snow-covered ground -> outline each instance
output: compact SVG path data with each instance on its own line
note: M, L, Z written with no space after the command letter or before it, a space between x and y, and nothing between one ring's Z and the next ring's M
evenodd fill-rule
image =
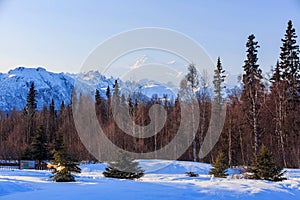
M248 180L231 178L223 179L212 178L207 174L210 168L209 164L176 161L150 160L143 160L139 162L146 171L146 175L142 178L136 181L105 178L102 174L106 164L93 164L81 165L82 170L81 174L76 175L77 182L71 183L58 183L52 182L50 178L51 173L47 171L23 170L12 170L4 169L0 170L0 200L21 200L25 199L34 200L36 199L41 200L70 199L75 200L80 199L155 199L246 199L268 199L293 200L300 199L300 169L288 169L286 174L288 180L276 183L265 181ZM189 171L193 171L201 175L195 178L187 177L184 173ZM230 170L231 174L235 170Z

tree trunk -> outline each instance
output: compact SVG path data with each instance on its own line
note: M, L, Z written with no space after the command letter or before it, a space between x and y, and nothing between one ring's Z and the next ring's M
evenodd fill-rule
M241 154L243 164L245 167L245 160L244 151L243 138L242 133L239 127L239 138L240 142Z
M231 151L232 147L232 122L230 118L229 132L228 137L228 158L229 166L232 166L232 149Z
M280 143L282 154L283 159L284 167L288 167L287 166L285 151L285 146L284 142L283 129L283 116L282 112L283 110L282 106L282 102L283 101L279 100L279 117L278 115L279 119L279 129Z
M197 130L195 130L195 124L194 126L195 121L194 112L194 101L193 99L192 106L192 123L193 139L193 161L196 162L197 160L196 144L196 134Z

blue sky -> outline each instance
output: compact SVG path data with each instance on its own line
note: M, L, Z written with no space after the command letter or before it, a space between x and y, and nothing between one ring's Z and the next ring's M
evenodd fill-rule
M259 62L265 72L269 70L271 65L275 64L278 58L281 44L280 40L283 36L289 19L293 20L296 31L300 37L300 1L294 0L281 1L277 0L268 0L238 1L232 0L222 1L213 0L209 1L193 0L182 1L168 0L156 0L148 1L144 0L104 1L38 0L0 0L0 72L6 72L10 69L20 66L34 67L43 66L50 71L59 72L78 72L82 63L89 54L97 45L113 35L135 28L148 27L159 27L173 29L191 37L204 47L214 61L220 56L225 69L233 74L241 73L243 64L246 54L245 44L249 34L254 33L261 47L259 51Z

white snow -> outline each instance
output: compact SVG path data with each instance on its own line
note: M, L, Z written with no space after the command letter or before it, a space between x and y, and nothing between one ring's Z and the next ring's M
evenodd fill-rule
M226 179L212 178L207 174L211 166L207 164L177 161L153 160L140 160L141 166L146 170L146 174L143 178L133 181L107 178L103 177L102 173L105 168L106 164L89 164L81 165L82 173L76 175L77 182L73 183L55 183L50 179L51 173L47 171L23 170L14 170L4 169L0 170L0 200L18 200L23 199L37 200L73 199L71 200L84 199L142 199L234 199L270 199L274 200L278 199L283 200L287 199L292 200L300 199L300 169L288 169L286 174L288 180L281 182L274 183L274 182L228 178ZM199 177L187 177L184 173L189 171L193 171L199 173ZM231 173L236 170L230 170Z
M10 78L12 78L16 76L16 74L11 74L7 77Z

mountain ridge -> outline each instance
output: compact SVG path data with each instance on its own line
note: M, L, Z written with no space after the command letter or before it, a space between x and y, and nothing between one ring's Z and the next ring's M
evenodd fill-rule
M6 73L0 73L0 111L22 110L25 107L27 94L28 93L31 82L34 82L37 93L37 109L40 110L45 106L50 105L52 99L54 99L56 109L59 109L61 103L63 100L65 104L70 104L75 81L79 80L90 86L90 88L95 88L99 89L101 96L105 97L106 90L108 85L112 91L115 80L118 80L122 93L126 93L126 91L133 92L128 88L134 87L135 92L141 92L150 99L154 93L159 97L162 97L166 93L170 98L175 96L176 88L171 89L169 85L165 85L152 81L144 81L149 84L143 86L138 83L134 83L124 82L117 78L110 77L108 78L102 75L97 71L90 71L85 73L73 74L61 72L61 73L50 72L42 67L33 68L21 67L17 67L17 68L10 70ZM96 91L88 91L93 93ZM150 88L150 83L152 84Z

